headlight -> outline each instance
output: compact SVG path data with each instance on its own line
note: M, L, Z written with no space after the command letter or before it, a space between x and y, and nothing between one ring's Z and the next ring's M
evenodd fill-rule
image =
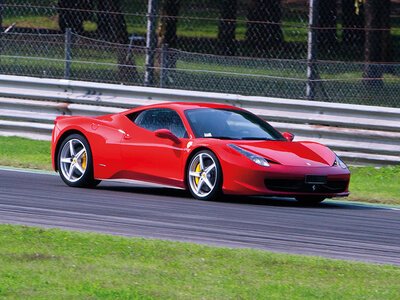
M233 144L226 144L230 147L237 151L251 160L257 164L266 167L270 167L270 165L266 159L258 155L243 149L243 148L240 147Z
M333 166L337 166L337 165L344 169L347 169L347 165L336 155L335 162L334 161Z

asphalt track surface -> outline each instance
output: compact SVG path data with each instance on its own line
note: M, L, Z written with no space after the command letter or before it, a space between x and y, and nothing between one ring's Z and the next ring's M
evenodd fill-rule
M400 265L400 210L330 202L314 207L303 207L290 200L280 200L268 198L232 198L217 202L209 202L194 200L185 191L166 188L150 187L114 182L103 182L95 189L68 188L58 176L14 171L0 170L0 223L18 224L104 233L134 237L141 237L163 239L237 248L250 248L294 254L314 255L332 258Z

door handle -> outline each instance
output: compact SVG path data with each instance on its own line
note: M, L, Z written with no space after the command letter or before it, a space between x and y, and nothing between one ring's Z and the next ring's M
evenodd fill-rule
M123 134L123 139L127 140L131 139L131 135L128 133L127 133L121 129L118 130L118 131Z

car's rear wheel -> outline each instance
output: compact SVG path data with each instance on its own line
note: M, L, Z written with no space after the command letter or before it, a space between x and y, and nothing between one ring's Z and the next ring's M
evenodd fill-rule
M100 181L93 178L93 164L92 155L89 144L85 137L79 134L73 134L64 139L64 140L59 148L58 159L57 158L59 172L62 179L67 185L74 187L92 187L97 185Z
M194 197L201 200L214 200L221 194L222 184L222 170L218 159L215 154L210 151L206 150L202 150L195 154L190 161L187 171L187 184L190 191L193 196Z
M300 197L296 197L296 199L300 204L305 205L315 205L320 203L325 200L325 197L319 196L298 196Z

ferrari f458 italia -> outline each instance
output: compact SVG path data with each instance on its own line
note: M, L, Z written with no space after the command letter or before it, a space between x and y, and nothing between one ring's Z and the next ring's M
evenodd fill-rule
M129 179L150 182L188 189L194 198L206 200L217 199L220 194L253 195L291 197L308 204L320 202L326 198L347 196L350 177L350 173L346 165L335 153L325 146L318 143L305 141L299 142L293 141L293 134L286 132L282 134L261 118L245 110L231 106L219 104L185 103L166 103L135 108L124 112L97 117L75 116L61 116L56 119L52 140L52 156L53 166L67 185L74 187L94 187L102 180L113 179Z

